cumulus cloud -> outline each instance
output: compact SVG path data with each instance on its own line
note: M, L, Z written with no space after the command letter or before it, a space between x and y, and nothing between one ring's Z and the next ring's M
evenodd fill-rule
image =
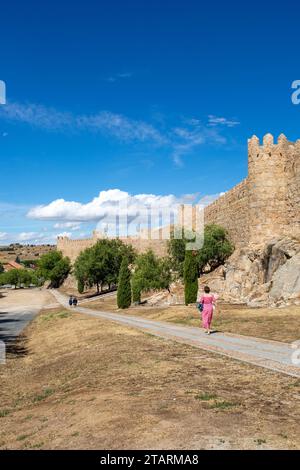
M147 226L150 215L152 227L160 225L160 217L163 216L163 226L176 220L179 204L190 204L197 203L205 206L209 204L219 197L219 194L203 197L199 200L199 194L187 194L181 197L177 197L171 194L167 195L142 194L132 195L119 189L113 189L105 191L101 191L98 196L94 198L88 203L84 203L59 199L53 201L46 205L42 205L34 207L26 214L29 218L41 220L58 220L54 227L67 227L72 228L76 224L92 222L97 223L99 231L105 229L109 230L117 227L121 228L128 227L131 223L142 226ZM69 232L66 236L70 236L73 232Z
M57 236L66 236L71 237L74 232L69 232L65 231L61 233L55 232L47 232L43 231L39 232L35 231L27 231L29 232L11 233L5 233L4 240L6 244L13 243L19 243L23 245L28 245L35 244L33 245L48 244L56 244ZM74 238L82 238L82 233L80 234L76 234Z
M5 243L38 244L55 244L58 236L64 236L77 239L90 237L93 227L101 231L106 231L113 235L135 234L139 229L148 226L150 215L152 228L176 222L179 204L199 204L205 207L224 193L204 196L199 200L199 193L185 195L178 197L172 194L166 195L144 194L132 195L119 189L112 189L106 191L102 191L88 203L84 203L59 199L53 201L46 205L42 205L31 208L27 213L27 219L29 218L41 221L42 225L40 231L23 231L18 233L0 232L0 239ZM52 230L45 227L44 222L55 221ZM86 231L79 231L83 223Z
M42 239L49 238L44 234L46 233L34 232L22 232L15 236L15 240L19 242L26 242L34 240L35 241L44 240Z
M150 207L154 211L166 209L175 209L179 203L185 198L178 198L173 195L168 195L164 196L151 194L145 194L131 195L127 192L115 189L105 191L101 191L98 196L91 201L85 204L78 202L59 199L53 201L47 205L42 205L32 208L27 214L29 218L44 220L53 220L77 222L101 221L105 219L108 223L115 220L118 217L128 216L130 218L141 217L146 223Z
M8 236L8 233L4 232L0 232L0 240L6 240Z

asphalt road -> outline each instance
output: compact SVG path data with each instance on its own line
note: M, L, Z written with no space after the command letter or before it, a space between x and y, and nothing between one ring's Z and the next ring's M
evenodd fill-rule
M47 291L42 290L35 288L37 289L0 289L0 341L4 341L7 345L15 340L23 330L34 318L43 307L51 302L53 298Z
M5 342L7 344L15 340L22 331L28 324L38 313L39 309L35 308L29 308L27 307L19 308L15 308L5 309L3 311L0 307L0 340Z

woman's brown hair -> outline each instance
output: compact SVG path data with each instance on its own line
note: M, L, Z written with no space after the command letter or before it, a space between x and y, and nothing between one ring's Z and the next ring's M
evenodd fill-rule
M209 286L205 286L204 288L204 292L208 294L209 292L210 294L210 290Z

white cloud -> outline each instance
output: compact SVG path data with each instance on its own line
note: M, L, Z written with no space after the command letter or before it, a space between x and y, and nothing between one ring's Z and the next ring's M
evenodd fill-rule
M208 118L209 125L214 126L219 126L234 127L240 124L240 122L236 120L230 119L228 119L224 117L218 117L213 115L209 115Z
M67 231L60 233L57 234L57 237L66 237L70 238L72 234L71 232L65 232Z
M113 83L121 79L126 79L131 78L133 74L129 72L126 72L122 73L118 73L114 75L109 76L106 80L107 81Z
M91 233L81 232L74 232L64 231L60 233L56 231L54 232L50 231L46 232L44 230L40 232L36 231L32 231L16 233L2 233L4 235L3 240L6 244L15 243L19 243L23 245L28 245L35 244L33 245L50 244L56 244L57 238L59 236L66 236L70 238L74 238L78 239L83 238L87 238ZM0 232L0 240L2 240L1 235Z
M80 229L81 228L81 224L77 222L66 222L62 223L57 223L52 226L56 229L68 228L72 230L72 231L76 231Z
M159 213L165 210L173 212L176 218L178 209L178 205L182 203L189 204L199 202L204 205L209 204L220 195L207 196L198 201L199 197L198 194L188 194L181 197L177 197L171 194L167 195L142 194L132 195L118 189L111 189L113 190L102 191L88 203L83 203L61 199L55 200L46 205L37 206L31 209L27 215L29 218L41 220L55 220L59 221L54 226L55 228L60 227L68 227L72 229L76 223L87 222L92 222L99 223L99 227L111 226L111 224L116 224L117 219L120 224L126 224L127 220L130 222L137 221L141 224L147 224L150 209L152 216L157 217Z
M194 119L185 120L185 127L177 127L173 129L171 139L173 143L173 160L176 165L179 166L183 165L182 157L204 144L211 145L222 145L226 144L226 139L219 131L217 127L212 128L207 125L202 124L200 120L192 118Z
M154 210L160 210L166 208L174 208L184 199L171 195L164 196L149 194L139 194L133 196L126 192L116 189L102 191L91 201L85 204L78 202L61 199L54 200L50 204L34 207L27 214L29 218L44 220L57 220L66 222L71 221L72 223L76 222L99 221L105 219L107 222L115 220L116 216L124 217L127 213L129 217L140 216L147 220L148 208L150 207Z
M222 192L220 193L215 193L217 194L203 196L199 201L199 205L200 204L206 207L207 206L218 199L218 198L226 193Z
M0 232L0 240L6 240L8 236L8 233L4 232Z
M102 110L95 114L85 114L77 115L67 112L63 112L37 104L8 103L0 108L0 118L13 122L24 123L40 129L58 132L92 132L115 138L122 142L133 143L145 143L168 148L175 164L181 165L183 156L191 153L202 145L225 145L228 139L221 133L226 129L235 127L240 123L236 120L210 115L204 124L197 118L181 118L178 126L172 126L167 123L151 123L141 120L132 119L124 115ZM119 74L120 78L125 78L128 74Z
M35 240L36 241L42 240L46 238L48 239L49 237L44 234L46 233L34 232L22 232L15 236L15 240L19 242L26 242Z
M58 199L47 204L34 207L27 212L27 217L42 221L40 231L23 231L18 233L0 232L0 239L7 243L36 244L55 244L58 236L65 236L78 239L90 237L92 233L85 231L79 231L82 222L91 223L99 230L103 231L108 229L111 235L116 234L116 221L119 220L120 234L135 233L139 226L146 227L151 209L152 226L167 225L174 220L168 215L161 221L158 215L166 209L166 213L173 212L175 222L179 204L193 204L197 203L206 206L218 198L222 193L204 196L199 201L199 194L188 194L178 197L172 194L166 195L144 194L131 195L118 189L102 191L88 203L83 203ZM48 220L57 221L53 226L54 230L47 229L43 223ZM57 229L66 229L61 232Z
M71 113L58 111L52 108L48 108L42 105L33 104L7 103L6 106L1 107L0 112L0 117L10 121L24 123L39 128L52 131L86 131L103 133L111 135L121 140L128 141L150 141L161 144L165 141L164 137L152 125L140 120L134 120L120 114L117 114L106 111L102 111L93 115L75 115Z

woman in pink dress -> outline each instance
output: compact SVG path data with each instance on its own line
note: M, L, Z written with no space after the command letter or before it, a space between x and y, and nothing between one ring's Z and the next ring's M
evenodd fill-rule
M202 325L206 330L206 334L210 335L211 331L211 328L210 330L216 299L214 295L210 294L210 289L207 285L204 288L204 293L199 300L200 303L203 304L202 319Z

